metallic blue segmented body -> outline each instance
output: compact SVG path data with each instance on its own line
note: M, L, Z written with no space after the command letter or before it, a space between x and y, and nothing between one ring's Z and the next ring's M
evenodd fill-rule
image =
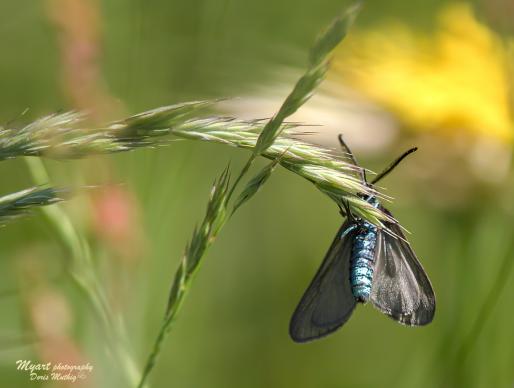
M350 277L351 284L354 297L361 302L366 303L369 299L373 278L375 250L377 237L377 228L373 225L365 221L360 221L357 227L357 234L354 239L351 256Z
M352 288L352 292L355 298L360 302L365 303L369 300L373 279L375 252L377 237L377 227L366 221L362 220L358 220L354 226L358 231L353 241L350 270L350 283ZM378 200L374 197L368 197L367 201L374 206L378 206Z

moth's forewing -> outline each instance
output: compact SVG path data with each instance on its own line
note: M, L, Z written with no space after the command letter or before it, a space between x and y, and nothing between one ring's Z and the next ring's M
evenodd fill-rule
M353 224L347 220L342 226L338 232L321 265L303 296L292 317L289 330L291 338L296 342L304 342L325 336L336 330L347 321L356 305L356 301L352 293L349 275L352 245L356 230L347 231Z
M403 324L414 326L426 325L432 321L435 311L435 297L430 280L405 237L398 223L386 223L389 233L381 229L378 230L375 258L375 266L370 300L375 307L395 320ZM387 214L393 216L386 209L380 208Z

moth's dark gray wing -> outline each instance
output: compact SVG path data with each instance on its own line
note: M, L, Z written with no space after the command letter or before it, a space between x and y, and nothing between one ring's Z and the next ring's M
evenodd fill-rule
M291 319L289 331L292 339L296 342L304 342L328 335L344 324L350 316L356 304L351 288L349 272L352 246L352 242L356 232L352 229L341 239L343 234L352 224L347 220L338 232L313 280L305 292Z
M377 248L375 254L375 265L370 300L376 308L402 324L414 326L426 325L432 321L435 311L435 296L430 282L424 270L406 239L399 225L395 223L386 223L387 228L396 236L389 234L383 230L378 230L377 241ZM382 208L385 213L391 215L387 210Z

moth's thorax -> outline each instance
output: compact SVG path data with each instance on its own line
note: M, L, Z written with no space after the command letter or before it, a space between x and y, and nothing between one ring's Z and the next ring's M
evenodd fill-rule
M377 239L377 228L372 224L363 220L359 220L356 225L356 234L353 240L350 271L350 280L354 297L360 302L364 303L368 301L370 296L373 277L375 252Z

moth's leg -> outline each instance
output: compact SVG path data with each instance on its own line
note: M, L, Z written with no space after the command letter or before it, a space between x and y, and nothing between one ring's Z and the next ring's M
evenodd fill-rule
M338 205L340 212L340 214L344 217L348 216L347 215L346 211L343 208L339 203Z
M342 213L344 211L345 215L351 222L355 222L356 221L355 218L351 212L350 205L348 200L344 200L343 202L344 210L342 209L341 210Z

